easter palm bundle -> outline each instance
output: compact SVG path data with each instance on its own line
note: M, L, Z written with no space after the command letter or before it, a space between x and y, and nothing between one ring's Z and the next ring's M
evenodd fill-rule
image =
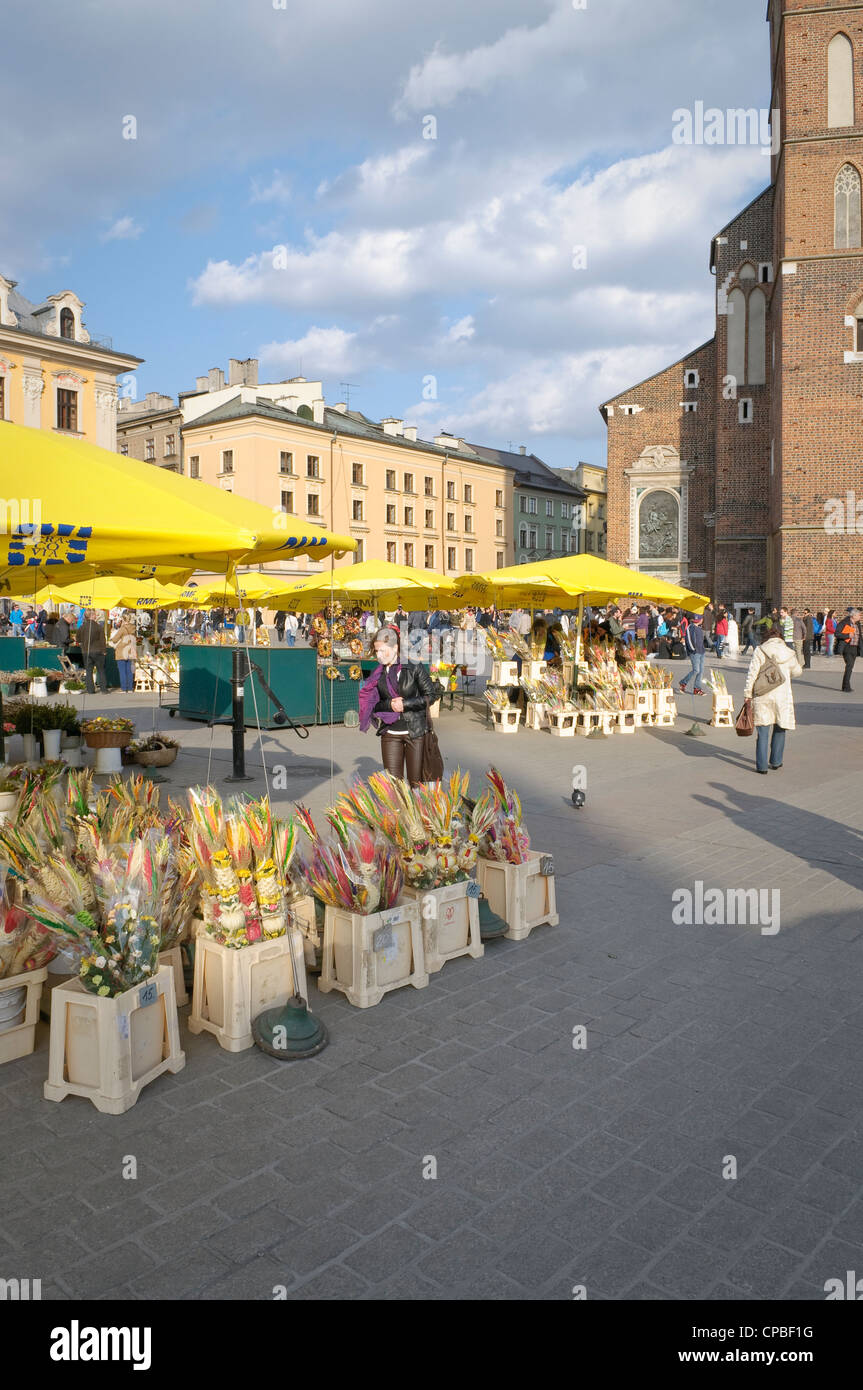
M237 797L224 804L213 787L190 789L188 834L190 851L200 874L201 912L207 932L222 944L238 949L266 939L284 935L287 929L287 902L296 896L296 886L289 873L296 846L296 834L292 819L274 822L267 798L247 802Z
M530 845L529 835L523 823L523 813L520 799L516 791L508 787L498 770L492 766L487 775L491 796L491 816L480 837L480 851L485 857L514 864L519 864L527 861Z
M310 849L301 858L301 871L310 892L323 903L367 916L395 906L402 890L404 878L399 858L392 853L384 837L363 826L350 822L337 810L327 812L329 833L320 832L307 808L298 807L297 818L310 843Z

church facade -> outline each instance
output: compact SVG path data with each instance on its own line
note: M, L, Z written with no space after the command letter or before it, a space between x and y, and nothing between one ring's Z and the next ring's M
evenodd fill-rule
M685 585L734 607L785 605L841 609L863 598L863 249L861 245L861 176L863 172L863 6L850 0L771 0L768 12L771 41L773 136L770 185L712 238L709 267L715 278L715 336L676 363L601 405L608 433L608 559Z

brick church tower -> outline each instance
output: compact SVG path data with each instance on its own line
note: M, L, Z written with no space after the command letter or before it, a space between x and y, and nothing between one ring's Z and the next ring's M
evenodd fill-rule
M861 247L861 177L863 173L863 9L851 1L818 5L809 0L771 0L768 16L771 34L773 104L781 113L781 145L773 162L775 258L778 270L771 306L774 364L771 434L773 448L769 487L770 537L767 590L791 604L826 602L842 609L863 592L863 525L855 531L855 501L863 500L863 251ZM825 529L826 507L832 498L844 500L852 492L845 530Z
M710 261L716 293L716 336L680 361L600 407L608 426L608 558L674 580L731 604L843 607L863 596L863 505L856 525L855 503L863 503L863 248L861 244L861 176L863 172L863 8L854 0L770 0L773 147L771 184L712 239ZM844 529L836 520L840 500L847 520Z

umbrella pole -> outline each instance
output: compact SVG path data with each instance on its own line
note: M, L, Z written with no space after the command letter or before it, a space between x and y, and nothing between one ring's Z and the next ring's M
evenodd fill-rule
M576 683L578 670L581 658L581 650L584 604L584 597L583 594L579 596L575 651Z

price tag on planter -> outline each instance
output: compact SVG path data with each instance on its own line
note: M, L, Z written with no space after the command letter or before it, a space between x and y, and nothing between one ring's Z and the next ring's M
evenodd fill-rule
M544 855L540 857L539 870L540 876L553 877L555 872L554 867L554 859L552 855Z
M482 894L480 886L477 882L469 881L466 888L466 896L469 898L473 898L477 899L481 898Z
M385 955L395 952L395 935L392 927L387 925L378 929L373 935L373 949L375 953L382 953Z
M153 1004L158 999L158 989L157 982L153 980L139 990L138 997L139 1006L147 1006Z

